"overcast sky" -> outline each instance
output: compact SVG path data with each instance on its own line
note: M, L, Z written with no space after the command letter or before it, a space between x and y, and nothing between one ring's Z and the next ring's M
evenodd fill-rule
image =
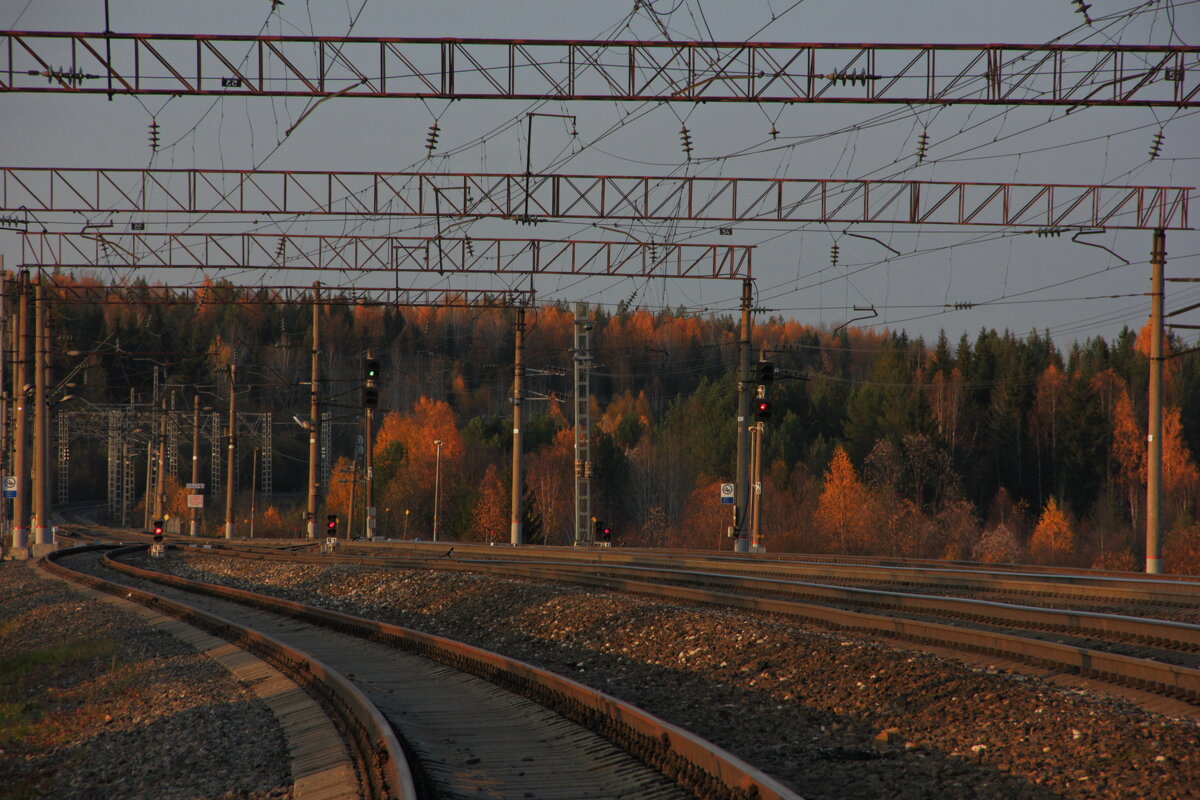
M1196 186L1200 172L1200 130L1195 111L1138 108L1074 109L1039 107L721 104L333 99L314 107L309 99L122 97L9 94L0 97L0 164L10 167L118 167L522 172L525 165L527 111L575 116L576 137L565 119L535 118L532 168L579 174L818 178L904 178L951 181ZM656 3L507 0L442 0L436 3L287 0L273 11L269 0L195 3L108 0L114 32L603 39L618 38L796 42L1061 43L1188 45L1200 44L1200 2L1091 2L1089 27L1070 0L800 0L660 0ZM785 317L831 328L874 307L877 317L859 322L933 339L942 328L953 338L985 328L1050 331L1059 345L1144 324L1148 311L1150 231L1111 231L1086 238L1104 249L999 228L890 226L739 225L731 237L718 237L715 227L685 223L614 226L655 240L752 244L759 306ZM740 288L733 282L539 276L534 286L540 299L728 312L736 308ZM105 26L102 0L0 0L0 25L12 30L100 31ZM474 237L601 238L588 224L556 222L531 227L487 219L458 228ZM1200 277L1200 237L1191 231L1167 233L1168 277ZM333 230L369 234L433 235L433 222L394 218L340 222ZM488 288L529 284L527 279L405 276L406 285ZM1168 284L1167 311L1200 301L1200 284ZM301 219L253 226L272 233L331 230ZM10 269L21 261L18 235L0 230L0 248ZM254 225L210 218L192 229L228 233ZM441 129L438 150L428 158L424 140L435 119ZM147 145L147 125L154 117L164 146L155 154ZM685 124L693 140L693 160L687 163L678 139ZM915 158L920 131L928 133L928 154L920 165ZM1147 157L1158 130L1164 137L1159 158ZM1200 311L1175 320L1200 325ZM1191 343L1196 332L1179 331Z

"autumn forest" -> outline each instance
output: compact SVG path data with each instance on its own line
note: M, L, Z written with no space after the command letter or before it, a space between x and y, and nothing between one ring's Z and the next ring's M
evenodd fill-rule
M925 341L894 332L848 328L832 332L785 319L755 320L754 348L781 373L768 390L774 411L763 441L763 542L769 551L850 553L1139 569L1144 552L1147 333L1125 329L1112 340L1058 343L1041 334L982 330L972 339ZM508 540L514 311L501 308L382 308L330 303L321 313L321 402L332 418L334 465L321 512L362 519L360 369L368 348L383 364L373 450L379 536L429 537L436 477L439 481L440 529L446 540ZM728 549L729 507L718 503L719 484L734 478L737 324L733 317L621 307L593 309L592 420L593 509L612 526L614 545ZM237 363L239 410L274 412L274 494L256 504L255 535L293 536L302 531L308 436L290 418L307 416L311 313L309 305L262 303L247 290L213 287L223 301L189 304L57 304L53 318L54 372L76 371L74 393L84 404L151 403L156 371L184 408L199 390L207 407L226 402L228 364ZM573 312L564 306L543 306L526 312L525 531L532 541L564 545L572 538L573 464L570 391ZM1164 570L1200 573L1200 354L1172 338L1164 372ZM104 500L104 443L73 445L69 476L72 500ZM248 516L250 448L243 448L238 518ZM175 487L173 513L185 515L183 489ZM204 520L212 533L222 524L213 509Z

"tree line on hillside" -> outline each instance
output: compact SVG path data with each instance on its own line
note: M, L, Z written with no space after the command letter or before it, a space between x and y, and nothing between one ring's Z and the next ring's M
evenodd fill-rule
M791 376L768 386L774 412L763 440L763 536L767 549L1051 563L1137 568L1144 556L1148 334L1125 329L1112 342L1098 337L1060 350L1047 335L981 330L976 336L930 343L894 332L842 329L835 333L781 318L756 322L754 348ZM322 396L334 423L334 465L322 512L363 518L362 472L355 448L362 421L358 395L362 359L369 349L384 365L373 451L379 535L429 537L438 478L439 528L447 540L508 540L514 311L481 307L376 307L330 303L320 313ZM718 504L719 484L734 478L737 330L734 318L622 307L590 309L595 364L591 382L593 510L612 527L617 544L728 549L729 507ZM94 403L149 402L156 367L182 398L201 390L208 404L226 395L228 365L237 364L240 409L275 411L275 492L255 527L260 534L289 535L301 530L308 438L289 418L307 416L311 313L309 305L261 303L268 291L217 286L191 306L139 303L55 306L53 331L56 371L78 369L75 393ZM563 303L526 311L525 526L530 539L556 545L571 542L574 474L570 409L573 315ZM1169 571L1200 571L1200 472L1200 354L1172 336L1164 381L1164 553ZM71 460L71 497L86 498L105 485L102 444ZM443 442L437 471L435 441Z

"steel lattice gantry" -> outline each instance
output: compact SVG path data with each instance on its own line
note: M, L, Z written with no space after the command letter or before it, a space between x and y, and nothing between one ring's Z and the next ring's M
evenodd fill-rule
M713 178L554 174L301 171L258 171L166 169L22 168L0 167L0 210L11 212L168 214L335 215L481 217L532 221L540 218L730 222L931 224L1156 229L1188 229L1188 200L1192 187L1073 185L897 180L850 180L786 178Z
M721 278L742 280L751 278L751 246L570 240L492 239L378 236L175 233L160 234L24 233L22 237L22 266L29 268L86 268L117 264L135 267L295 270L335 270L358 273L383 272L433 272L558 274L607 276Z
M138 491L135 479L136 466L143 446L153 447L158 420L165 414L167 423L167 473L178 477L178 438L193 425L191 411L165 411L123 405L116 408L60 411L57 416L55 449L58 463L58 503L68 502L68 472L72 440L89 439L106 442L108 483L107 506L112 516L126 524ZM239 427L254 438L265 454L273 453L273 413L238 412ZM215 494L221 486L221 446L224 436L219 413L214 413L210 419L202 419L201 435L209 438L218 457L212 459L210 494ZM272 457L259 459L258 492L263 498L273 495ZM146 457L146 467L152 471L156 469L154 457Z
M481 99L523 99L712 102L985 104L1079 106L1145 106L1194 107L1200 87L1197 47L1104 45L803 43L262 36L0 31L0 91L159 95L197 95Z
M138 304L143 305L217 305L226 304L249 305L291 305L312 303L312 286L260 286L244 287L222 284L165 285L161 284L109 285L93 285L52 282L54 276L46 275L53 301L59 303L110 305ZM490 308L506 308L532 305L535 296L530 290L422 289L394 288L326 287L321 297L322 305L413 306Z

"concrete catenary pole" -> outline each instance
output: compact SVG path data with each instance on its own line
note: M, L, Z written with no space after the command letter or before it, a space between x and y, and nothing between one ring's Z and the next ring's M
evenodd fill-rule
M23 550L29 547L29 512L28 503L29 481L29 453L28 448L29 362L31 325L29 303L29 272L23 269L20 274L17 327L15 344L17 372L14 393L16 405L14 439L14 476L16 480L16 493L13 504L13 550Z
M525 309L522 305L516 309L514 374L513 385L513 441L512 464L511 509L511 545L520 545L524 543L522 504L523 472L523 450L522 435L523 373L524 369L523 352L523 338L525 323Z
M1162 377L1163 355L1163 277L1166 254L1164 229L1156 229L1154 233L1151 259L1152 273L1150 341L1147 455L1146 573L1153 574L1161 573L1161 521L1160 512L1162 497Z
M34 371L34 439L33 490L32 495L34 522L33 532L34 544L38 546L50 544L50 530L47 520L48 509L46 505L47 451L46 433L48 429L46 418L47 407L46 378L46 302L43 284L40 278L34 285L35 297L35 340Z
M193 400L192 438L192 459L191 482L195 487L199 482L199 453L200 431L200 397L197 392ZM190 535L194 537L199 535L201 508L193 507L191 510ZM193 488L190 492L198 492L198 489Z
M320 418L318 385L319 375L319 337L320 283L314 281L313 288L311 345L310 412L308 427L309 447L307 516L307 538L315 539L317 535L317 524L316 519L319 497L318 471L319 467L319 434Z
M365 484L365 535L368 540L376 536L376 522L377 516L374 501L373 439L373 408L367 407L365 411L364 428L364 462ZM373 352L368 350L367 359L373 359Z
M236 467L236 365L232 363L229 366L229 413L227 445L227 458L228 470L226 480L225 515L225 538L233 540L235 531L234 508L234 498Z
M12 475L10 458L9 437L9 394L6 371L11 361L10 355L11 339L8 297L8 275L4 268L4 257L0 253L0 475L7 477ZM0 498L0 538L7 536L9 531L7 515L7 504Z
M751 399L751 352L752 330L751 314L752 282L745 279L742 290L738 385L735 503L734 536L734 548L736 552L749 552L749 529L747 512L749 507L750 472L749 467L749 423Z

